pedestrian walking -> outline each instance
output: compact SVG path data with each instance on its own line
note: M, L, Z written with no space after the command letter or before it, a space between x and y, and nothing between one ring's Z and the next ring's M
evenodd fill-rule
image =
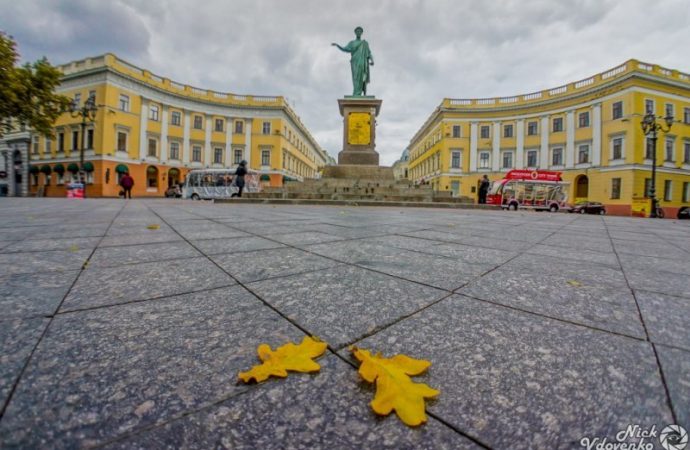
M239 188L238 197L242 196L243 189L245 185L245 176L247 173L246 167L247 161L243 159L239 164L235 172L235 185Z
M119 183L123 190L123 197L125 200L128 196L131 200L131 191L134 184L134 179L130 176L128 172L125 172L121 178Z
M486 199L490 186L490 182L487 175L485 174L482 179L480 184L479 191L479 198L478 203L481 204L486 204Z

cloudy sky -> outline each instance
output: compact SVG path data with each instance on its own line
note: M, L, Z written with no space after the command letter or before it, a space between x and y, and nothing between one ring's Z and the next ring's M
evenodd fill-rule
M176 81L207 89L240 94L285 95L320 144L335 157L341 149L342 125L336 99L351 92L349 56L330 46L331 41L344 45L354 37L353 28L361 24L375 58L369 93L384 100L377 127L377 147L383 164L392 164L443 97L464 98L508 96L559 86L614 67L631 57L690 73L690 7L687 0L328 0L0 0L0 29L15 37L24 61L46 56L54 65L110 51L136 65Z

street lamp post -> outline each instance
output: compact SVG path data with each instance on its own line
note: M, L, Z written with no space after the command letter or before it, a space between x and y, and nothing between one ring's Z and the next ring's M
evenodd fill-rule
M96 105L95 96L91 94L81 107L76 101L72 103L70 111L73 118L81 117L80 161L80 177L84 187L84 199L86 196L86 173L84 165L85 137L87 122L91 123L95 122L96 114L99 107Z
M659 117L656 116L652 113L647 113L644 117L641 125L644 135L652 140L652 176L651 187L649 193L652 202L650 216L652 218L658 218L657 209L658 211L656 195L656 178L657 152L656 148L657 138L657 133L660 131L666 133L670 130L674 120L673 116ZM657 122L657 119L663 119L664 123Z

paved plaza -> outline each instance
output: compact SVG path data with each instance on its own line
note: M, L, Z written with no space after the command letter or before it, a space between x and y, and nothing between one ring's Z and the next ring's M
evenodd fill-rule
M244 205L174 200L124 200L0 199L0 448L15 448L405 448L580 448L582 438L614 438L629 425L660 429L675 422L690 430L690 222L527 212L351 207ZM418 428L407 428L393 415L380 419L369 407L374 388L361 381L347 347L352 344L390 356L401 353L433 362L427 374L413 378L440 390L438 398L428 403L429 422ZM257 363L256 346L265 342L274 348L288 341L300 341L305 334L318 336L329 344L318 374L298 374L253 385L237 384L237 373Z

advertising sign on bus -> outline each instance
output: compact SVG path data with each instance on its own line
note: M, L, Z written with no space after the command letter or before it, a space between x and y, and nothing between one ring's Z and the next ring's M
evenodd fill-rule
M487 203L499 206L505 209L515 210L522 208L541 210L547 210L555 212L566 206L567 194L566 184L562 182L561 172L540 170L512 170L506 173L504 179L494 182L487 197Z

